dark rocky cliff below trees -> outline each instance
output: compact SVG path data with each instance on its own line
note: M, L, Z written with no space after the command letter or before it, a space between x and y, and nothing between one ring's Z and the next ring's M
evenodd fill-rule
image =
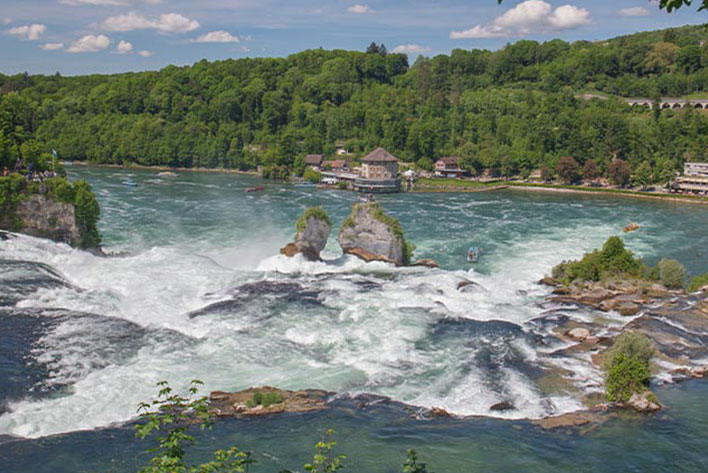
M100 215L100 209L89 184L85 180L72 183L62 177L45 179L41 182L28 182L20 174L13 174L9 176L0 178L0 229L16 232L65 243L78 248L94 250L99 249L100 237L96 225Z

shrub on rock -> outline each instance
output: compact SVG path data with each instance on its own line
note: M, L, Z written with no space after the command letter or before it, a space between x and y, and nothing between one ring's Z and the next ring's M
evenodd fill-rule
M657 265L659 272L659 277L662 283L668 288L675 289L679 289L684 287L687 275L685 267L678 261L671 259L661 259Z
M627 402L635 394L640 394L648 390L650 381L650 361L654 354L654 348L650 340L643 334L636 332L628 332L618 336L613 345L605 354L605 379L606 395L609 401L616 402Z

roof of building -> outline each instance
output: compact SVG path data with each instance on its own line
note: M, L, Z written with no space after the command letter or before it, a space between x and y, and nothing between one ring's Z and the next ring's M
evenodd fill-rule
M309 165L314 164L318 165L322 162L323 158L323 155L319 154L307 154L305 158L305 163Z
M361 162L398 162L398 159L383 148L379 147L363 158Z
M326 166L328 165L332 167L333 168L342 168L346 167L347 164L345 160L327 160L329 161L324 161L322 162L322 166Z
M457 165L459 161L459 157L440 157L437 162L442 162L447 165Z

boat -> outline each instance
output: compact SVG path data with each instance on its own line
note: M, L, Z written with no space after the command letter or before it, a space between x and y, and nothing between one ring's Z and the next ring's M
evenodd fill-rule
M367 194L365 195L360 195L358 199L359 202L362 203L369 203L376 202L376 201L373 194Z
M157 176L162 177L176 177L177 175L175 172L169 171L158 172Z
M623 228L623 232L627 233L632 232L640 228L640 225L637 223L630 223Z
M265 190L265 187L263 186L254 186L246 189L246 192L257 192Z
M477 248L473 246L472 246L468 249L467 258L468 262L473 263L477 262L480 252L479 248Z

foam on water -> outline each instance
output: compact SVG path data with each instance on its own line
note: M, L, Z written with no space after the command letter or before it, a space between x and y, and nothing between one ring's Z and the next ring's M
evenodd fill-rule
M182 386L196 376L206 381L206 389L238 389L268 383L286 388L322 388L340 392L381 394L416 405L442 408L461 415L498 415L509 418L540 417L581 408L571 396L546 396L518 366L538 364L538 350L523 339L523 332L504 335L492 328L478 337L472 329L461 337L445 331L428 347L431 330L446 320L469 320L478 323L500 320L521 326L544 311L538 302L548 291L534 283L552 262L577 254L574 241L564 250L558 246L558 235L552 234L526 243L522 238L508 246L507 254L495 263L490 275L470 271L418 268L398 269L384 263L366 263L328 248L324 255L327 262L308 262L299 257L268 256L252 266L231 264L252 247L247 242L222 257L217 247L205 248L203 242L151 248L129 257L104 258L20 235L2 244L4 253L16 259L48 262L69 283L68 287L40 289L17 305L21 308L63 309L123 319L150 331L171 330L188 338L177 342L171 337L142 336L142 345L133 351L123 345L126 355L103 362L91 358L101 344L102 332L126 330L118 324L102 324L90 319L64 320L42 339L36 360L52 369L52 383L72 383L66 395L50 399L20 401L9 405L11 412L0 417L0 432L31 437L78 429L92 428L133 418L138 401L151 397L154 383L164 378ZM235 312L211 313L190 319L188 313L229 297L229 288L265 280L289 280L319 291L319 307L304 309L293 302L280 303L277 295L260 298ZM503 413L490 413L489 406L507 400L517 408ZM460 280L472 280L479 285L457 290ZM116 342L120 347L119 333L112 333Z
M520 225L512 198L491 196L487 201L455 195L421 201L422 222L413 213L400 218L421 235L413 238L421 255L437 257L464 252L470 241L478 244L468 222L484 230L483 258L479 265L451 264L451 269L400 268L341 255L335 238L331 238L320 263L277 255L278 248L292 235L292 228L272 224L285 218L267 212L284 204L311 205L312 192L292 191L240 196L239 208L252 213L229 226L213 214L229 216L236 204L222 201L195 202L200 193L217 193L234 183L184 182L177 180L143 190L154 195L132 194L118 198L108 182L99 193L115 234L113 250L130 250L128 256L105 258L23 235L0 241L0 259L45 263L60 281L23 292L13 310L16 317L42 317L52 321L33 348L34 361L47 367L51 375L43 383L63 386L59 396L10 402L10 411L0 416L0 433L37 437L70 430L94 428L133 419L138 402L151 398L156 381L167 380L179 389L195 377L205 381L205 390L235 390L266 384L292 389L321 388L347 394L376 393L418 406L441 407L456 414L536 418L582 408L573 392L546 392L539 381L547 373L558 373L579 391L597 391L602 376L588 359L553 354L563 346L540 321L550 310L581 321L594 315L574 308L550 307L544 302L549 290L536 283L554 264L596 247L617 230L615 223L593 218L552 219L557 203L533 202L534 225ZM158 207L170 205L190 218L157 220ZM345 194L330 193L328 202L341 214L350 206ZM489 406L502 401L512 402L516 409L492 413ZM638 252L650 251L653 239L635 242ZM433 214L444 232L426 223ZM159 194L174 187L181 188L176 196ZM461 280L475 283L458 290ZM582 205L569 211L583 212Z

